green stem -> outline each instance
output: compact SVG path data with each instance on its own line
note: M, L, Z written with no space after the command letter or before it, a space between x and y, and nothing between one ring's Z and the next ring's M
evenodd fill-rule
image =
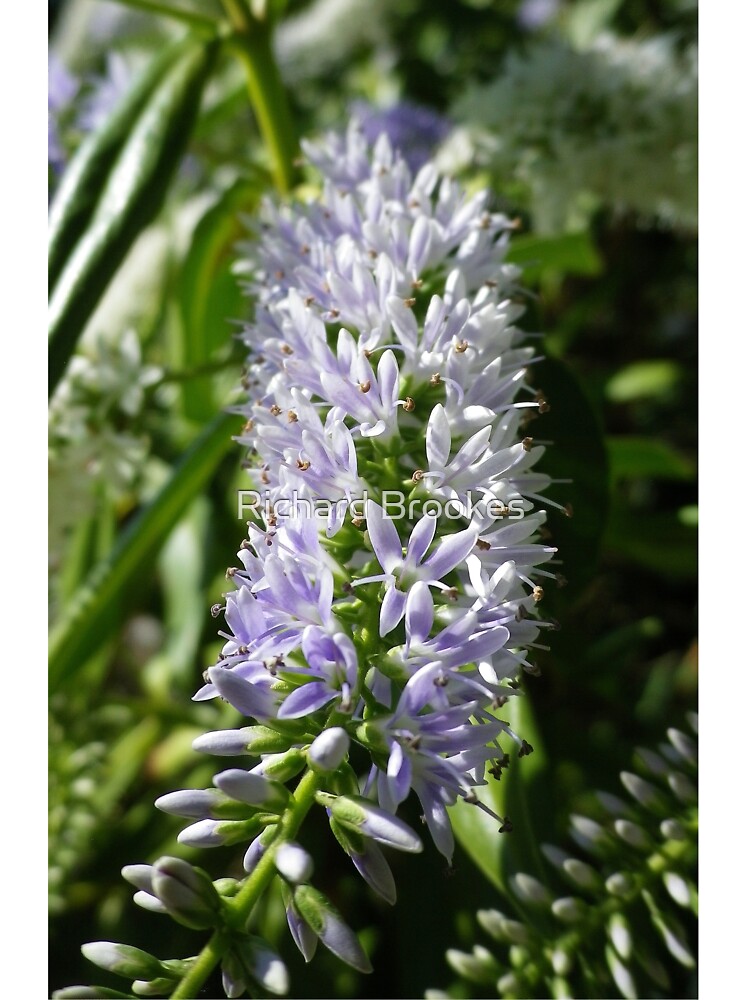
M272 31L269 22L255 19L240 0L221 0L234 30L230 43L244 67L248 92L258 125L271 157L274 181L280 193L286 194L291 190L294 180L294 162L298 153L297 141L286 94L272 50Z
M208 16L200 14L194 11L173 7L168 4L159 2L159 0L114 0L119 4L136 9L163 16L179 21L203 33L210 32L213 36L217 33L219 26L216 20Z
M312 770L308 770L299 782L294 794L293 801L280 822L277 835L272 844L266 851L236 897L226 902L230 922L238 929L242 929L253 908L276 874L274 859L275 850L279 844L294 838L313 803L318 786L318 777ZM172 1000L191 1000L197 996L205 981L222 958L226 947L226 935L217 930L171 995Z

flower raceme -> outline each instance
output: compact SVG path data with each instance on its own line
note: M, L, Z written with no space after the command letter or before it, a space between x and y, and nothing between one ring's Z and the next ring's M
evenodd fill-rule
M196 821L180 837L191 845L246 844L245 869L251 873L271 848L283 879L291 933L307 958L317 938L358 967L334 917L311 913L313 893L304 889L313 865L298 844L284 848L284 814L296 800L285 785L300 774L315 773L317 803L326 809L333 833L364 879L390 903L396 898L393 878L380 845L414 852L422 843L395 813L414 790L434 842L450 862L454 845L447 808L461 798L475 808L488 761L507 762L504 744L530 749L494 712L510 696L545 623L535 613L555 550L538 540L546 514L537 507L550 478L533 470L543 451L523 432L527 418L546 405L526 381L534 357L515 324L522 312L514 297L518 272L503 260L514 223L489 209L487 191L470 197L428 163L415 175L383 135L371 148L356 125L304 150L322 178L320 196L306 204L266 205L263 230L239 268L256 303L254 320L242 333L249 351L242 435L253 483L273 500L294 496L333 501L327 517L273 514L250 521L224 608L226 645L195 698L222 697L253 722L244 728L199 737L195 748L221 756L254 755L258 763L217 773L212 790L171 793L159 805ZM410 503L389 519L382 499L388 491L405 491ZM452 517L436 513L435 500L453 505ZM357 517L347 505L367 497ZM524 517L497 517L511 506Z

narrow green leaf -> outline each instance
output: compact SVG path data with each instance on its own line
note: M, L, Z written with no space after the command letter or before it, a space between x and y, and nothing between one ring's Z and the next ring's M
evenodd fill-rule
M137 236L154 218L164 202L170 182L179 165L197 115L203 88L213 63L216 45L205 45L187 52L169 71L139 116L110 173L89 225L74 247L68 248L70 255L52 292L49 308L49 384L51 393L59 381L87 321Z
M51 291L75 245L93 215L111 169L144 105L159 82L185 48L186 41L182 40L166 49L149 64L100 127L86 138L65 170L50 209L48 239L48 276Z
M261 186L258 181L240 177L207 210L197 224L191 238L190 247L180 273L178 293L183 336L180 368L189 371L198 369L212 358L213 352L229 343L229 322L232 317L240 317L245 311L244 298L235 277L230 273L234 246L244 232L240 214L252 211L258 202ZM211 375L190 380L183 388L183 407L186 416L197 421L208 419L218 408L213 396Z
M49 678L51 690L75 677L87 660L107 638L116 619L115 614L124 592L152 563L174 527L185 513L193 500L207 484L221 459L232 445L231 436L239 424L235 416L221 414L196 440L161 491L149 505L143 509L120 536L109 559L94 570L51 635Z

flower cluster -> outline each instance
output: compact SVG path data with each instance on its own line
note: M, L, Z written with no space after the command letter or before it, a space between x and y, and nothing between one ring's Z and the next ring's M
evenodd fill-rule
M513 182L515 198L527 197L537 230L553 232L580 223L593 208L601 204L616 210L634 212L644 218L694 228L697 220L697 62L695 49L680 54L667 36L641 41L625 41L603 33L587 48L578 49L557 38L543 38L531 44L523 54L511 53L495 81L471 87L452 107L453 117L462 123L439 156L441 164L454 170L473 158L499 176L505 186Z
M161 379L162 371L156 366L143 364L138 334L130 328L116 337L99 335L71 360L68 371L54 395L50 405L49 426L50 538L53 557L57 558L67 535L73 526L91 514L97 503L97 496L103 492L117 499L134 489L148 449L148 438L139 433L138 423L143 411L145 391Z
M473 790L509 763L506 748L531 749L495 712L516 690L516 680L545 625L534 610L544 594L538 582L555 550L538 540L545 513L534 507L549 479L533 468L542 453L522 427L546 403L526 382L534 356L515 324L522 310L515 300L516 269L502 261L514 223L489 208L487 192L470 197L428 163L415 175L383 135L371 149L357 124L305 150L323 178L321 197L305 205L266 206L263 236L242 267L256 302L255 321L243 331L249 354L243 442L254 481L276 499L292 495L343 501L325 517L280 515L251 521L224 607L226 644L196 698L222 697L255 724L200 737L195 749L223 756L256 755L260 761L248 769L233 767L214 776L214 789L173 792L158 801L162 809L196 820L180 837L194 847L246 842L245 869L252 873L277 836L281 818L294 802L285 784L305 769L316 776L316 801L326 809L335 835L367 883L392 903L396 889L380 844L410 851L422 849L418 837L394 814L413 789L437 847L450 862L454 845L448 808L458 800L480 806ZM326 921L305 920L305 892L289 894L288 917L294 938L307 957L310 936L325 940ZM382 499L387 490L407 491L411 502L401 517L387 518ZM512 521L501 516L512 500L525 515ZM367 495L360 516L350 516L350 502ZM454 507L451 518L434 511L435 500ZM354 761L370 760L360 774L348 761L356 746Z

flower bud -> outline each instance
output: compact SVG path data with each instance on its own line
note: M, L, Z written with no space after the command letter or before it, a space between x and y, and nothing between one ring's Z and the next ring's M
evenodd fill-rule
M422 843L415 833L403 822L363 797L338 796L331 805L331 815L341 824L387 845L406 852L417 853L422 850Z
M289 976L285 964L263 939L249 935L234 945L233 951L243 967L251 978L259 983L269 992L279 995L285 995L289 989Z
M108 1000L108 998L121 998L128 996L120 991L98 986L77 985L58 990L52 993L53 1000Z
M276 813L282 813L290 801L290 794L284 785L276 781L269 780L261 775L240 769L229 769L214 776L213 781L224 793L236 800Z
M148 981L140 980L135 980L132 984L132 991L138 996L163 996L170 993L174 986L174 980L170 978L162 977Z
M459 975L473 983L484 985L491 984L500 971L500 967L492 954L486 949L480 946L475 946L472 953L466 953L456 949L449 949L446 953L446 959L448 963Z
M262 775L267 778L283 783L298 775L304 768L307 762L306 755L297 747L290 749L283 753L273 754L264 757L260 764L253 769L253 773Z
M620 913L613 913L608 923L607 930L608 936L615 950L621 959L625 961L630 959L632 952L632 939L628 923L624 916Z
M396 887L392 872L385 857L376 844L369 840L363 839L362 850L350 852L352 861L360 874L370 887L392 906L396 900Z
M187 827L180 832L177 838L179 842L191 847L208 848L222 846L229 846L250 839L257 834L265 823L264 816L258 815L246 821L217 821L208 819L202 820Z
M212 731L201 735L193 741L193 750L219 756L258 755L265 753L285 752L289 745L289 737L266 726L259 725L233 730Z
M309 884L299 886L295 889L293 899L296 907L301 915L326 948L343 961L359 971L365 973L372 972L372 967L356 936L325 896Z
M83 955L94 964L106 970L129 979L151 979L162 976L163 972L162 965L155 957L140 949L127 945L110 942L101 941L84 944L81 949Z
M217 789L185 789L162 795L154 802L157 808L170 814L189 818L236 819L250 818L251 810L226 795Z
M346 757L350 744L350 740L346 731L340 727L335 727L325 730L315 738L308 751L308 760L312 768L323 773L337 770Z
M308 882L313 875L313 861L310 855L298 844L291 842L286 842L279 845L274 855L274 863L278 871L287 881L295 884Z
M209 876L201 870L180 859L169 857L162 857L155 863L152 881L154 892L174 919L185 926L195 929L203 929L215 926L221 907L220 898Z
M548 906L552 900L548 891L541 882L526 873L521 872L514 875L511 880L512 887L516 895L524 902L537 906Z
M531 936L527 927L521 922L509 919L497 910L480 910L477 914L477 918L480 924L495 940L511 944L526 945L531 941Z
M551 906L552 913L561 921L567 923L575 923L584 919L588 909L585 903L576 897L564 897L554 900Z
M613 948L607 946L605 949L605 954L608 966L613 979L621 995L629 1000L637 1000L639 993L631 972L627 967L620 959Z

